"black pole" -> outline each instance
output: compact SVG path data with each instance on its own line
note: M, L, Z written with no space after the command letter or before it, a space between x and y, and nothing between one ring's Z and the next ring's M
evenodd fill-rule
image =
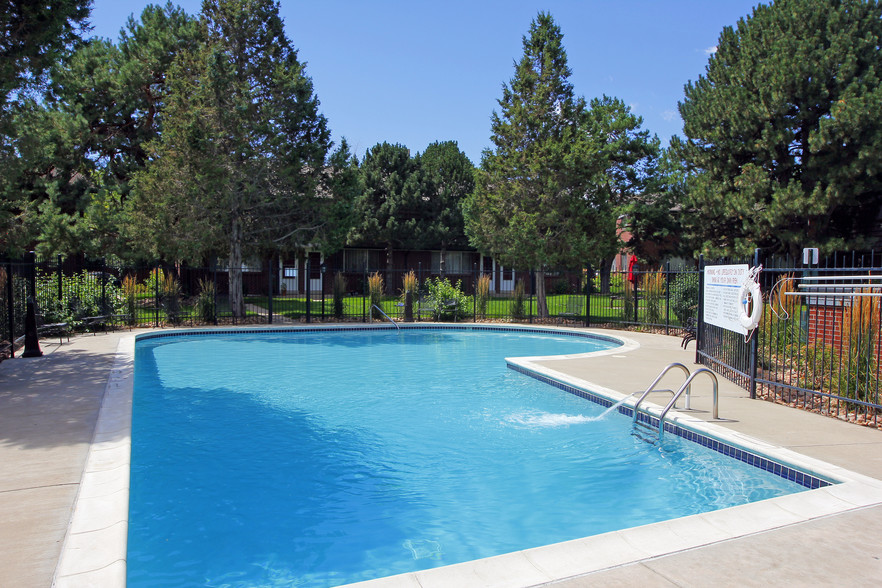
M268 324L273 324L273 296L274 292L273 283L273 258L271 255L267 262L268 294Z
M750 339L750 346L749 351L750 355L749 364L749 394L751 399L756 399L756 383L758 367L758 340L759 336L756 330L760 328L758 324ZM760 249L756 248L754 254L753 267L758 267L760 264ZM754 304L761 304L761 301L754 301ZM757 279L760 280L761 276L757 275ZM759 320L762 321L762 316Z
M697 327L695 353L695 364L701 364L699 352L702 348L704 333L703 308L704 307L703 298L705 284L704 283L704 258L702 253L699 257L699 282L698 305L696 321Z
M586 294L586 315L585 324L586 328L590 326L591 302L591 298L593 278L593 273L591 264L589 262L586 269L587 273Z
M13 345L15 340L15 330L14 303L13 296L14 292L13 283L12 265L11 261L7 261L6 265L7 281L6 279L7 299L8 331L9 336L8 340L11 346ZM14 348L10 348L10 357L14 357Z
M531 269L530 274L530 285L531 289L529 301L529 311L528 320L531 325L533 321L533 296L535 291L536 285L536 280L535 271Z
M28 254L28 260L30 268L29 275L29 295L27 301L27 309L25 323L25 348L21 356L22 358L39 357L43 355L39 345L39 339L37 331L36 316L36 258L33 251Z
M63 288L62 284L63 280L62 263L62 257L59 253L57 256L57 278L58 282L57 287L57 298L59 306L61 306L63 298Z
M311 263L307 253L307 255L305 266L306 267L305 280L306 309L306 322L309 323L311 322L311 310L310 281Z
M213 320L214 324L218 326L218 309L217 302L218 298L217 285L217 262L216 258L212 258L211 263L211 267L213 279L214 289Z
M105 258L101 258L101 308L99 314L103 315L108 314L107 310L106 293L106 283L107 279L106 264Z
M665 331L666 335L670 334L670 262L666 262L665 271L665 294L666 302L665 325Z
M326 265L322 262L320 275L321 277L321 322L324 323L325 321L325 281Z
M160 283L160 269L158 265L153 269L153 273L155 280L155 302L154 306L155 316L155 327L159 328L160 322Z
M363 271L362 305L362 322L366 322L366 302L365 298L367 294L367 266Z

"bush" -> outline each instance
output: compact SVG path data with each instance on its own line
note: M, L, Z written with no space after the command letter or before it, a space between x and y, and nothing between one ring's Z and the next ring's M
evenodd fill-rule
M513 293L513 297L510 306L510 314L513 319L522 319L526 316L525 307L525 284L523 279L519 279L516 284Z
M467 311L471 304L470 298L463 293L461 287L462 283L459 279L454 286L446 277L426 280L427 296L427 303L432 310L433 320L438 321L464 319L467 315Z
M347 283L345 278L342 273L338 271L335 274L333 282L333 314L336 319L342 319L344 315L344 295L345 297Z
M86 271L81 271L75 275L62 275L62 298L58 301L58 273L37 276L37 307L45 323L66 322L74 326L85 317L122 313L125 309L125 298L120 288L107 278L102 285L102 277L93 275Z
M663 321L663 306L665 287L665 276L661 271L657 272L643 274L641 287L643 291L646 312L645 319L646 323L651 324L661 324Z
M699 301L699 276L697 272L685 272L678 275L670 284L670 306L671 310L677 318L681 325L685 325L687 318L692 317L696 318Z
M490 293L491 277L486 274L482 274L479 278L476 286L477 308L478 317L483 319L486 318L488 302L490 298Z
M215 285L211 280L205 279L200 279L198 283L199 291L195 305L195 311L201 322L206 323L217 323L216 317L215 298Z
M382 296L384 289L384 279L378 271L368 276L368 286L370 302L370 319L381 318L383 316L376 310L381 308ZM375 305L377 309L374 308Z
M127 321L130 326L137 324L137 298L140 288L134 276L128 275L122 281L122 289L124 312L128 317Z
M160 305L164 312L167 320L172 324L178 325L181 321L181 307L180 303L181 287L179 283L172 272L169 272L164 275L160 284Z

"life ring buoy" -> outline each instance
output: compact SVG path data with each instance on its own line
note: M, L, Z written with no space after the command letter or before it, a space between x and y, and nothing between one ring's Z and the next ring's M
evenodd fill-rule
M762 296L759 284L748 278L741 286L738 297L739 303L739 321L742 326L749 331L754 329L759 325L762 314ZM751 308L749 315L748 308ZM750 305L752 301L752 309Z

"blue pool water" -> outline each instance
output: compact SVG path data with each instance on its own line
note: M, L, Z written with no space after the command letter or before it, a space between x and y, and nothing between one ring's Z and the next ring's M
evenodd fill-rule
M800 486L672 436L660 448L631 434L629 418L614 412L601 418L602 407L506 368L504 357L583 353L612 346L608 342L562 335L450 330L387 331L179 336L138 341L136 352L128 561L128 586L330 586L465 561L740 504L802 490Z

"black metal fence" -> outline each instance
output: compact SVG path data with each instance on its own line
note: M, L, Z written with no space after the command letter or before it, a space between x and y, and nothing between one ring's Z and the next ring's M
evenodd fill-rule
M765 303L759 327L748 337L707 323L700 323L695 361L709 366L750 391L749 395L864 424L879 425L882 406L880 386L882 303L882 259L876 252L838 254L808 264L785 258L763 258L758 251L753 260L740 260L752 266L763 265L760 281Z
M859 422L879 425L882 352L882 258L875 253L830 256L813 265L786 259L763 259L758 251L753 259L716 261L764 266L759 278L766 301L760 325L750 337L700 321L704 260L698 268L599 272L592 269L484 274L478 271L445 275L422 270L354 270L307 264L291 276L270 259L257 268L243 268L244 313L233 312L230 300L226 268L161 265L129 266L78 257L0 261L0 342L22 342L27 299L33 296L39 325L60 324L72 332L124 327L192 326L201 324L296 323L355 321L496 321L639 329L679 335L688 324L697 327L696 361L709 366L749 390L751 395ZM544 308L537 292L544 285Z
M347 271L331 267L304 265L302 272L288 275L270 259L259 268L243 268L244 313L234 313L230 303L228 274L226 268L159 265L129 266L80 257L37 259L33 255L25 259L0 261L0 337L13 342L22 339L27 298L34 296L39 324L64 324L73 332L129 326L186 326L209 324L273 323L388 320L405 321L496 321L569 324L583 326L638 326L675 334L697 310L697 271L607 272L602 275L590 269L560 271L483 274L479 272L440 274L417 269ZM539 280L545 283L544 307L538 292Z

